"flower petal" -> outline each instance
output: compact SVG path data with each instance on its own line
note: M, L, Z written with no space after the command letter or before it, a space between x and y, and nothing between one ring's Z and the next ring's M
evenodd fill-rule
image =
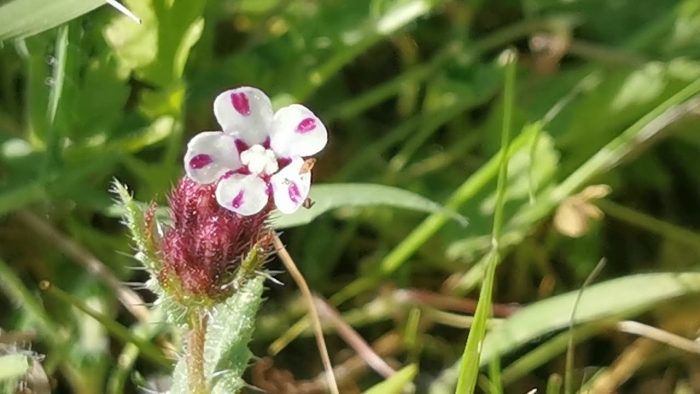
M249 175L232 174L221 180L217 186L216 193L216 197L219 204L225 208L230 210L243 216L253 215L261 211L265 206L269 199L266 182L257 176Z
M214 114L223 131L230 134L237 134L244 142L250 146L264 142L268 137L269 130L273 117L273 111L271 102L267 95L259 89L250 87L241 87L236 89L227 90L217 96L214 101Z
M277 173L271 177L271 181L275 205L280 212L286 214L291 214L301 207L308 195L310 189L311 179L311 172L300 173L304 164L304 160L299 157L295 157L292 162Z
M186 172L189 178L198 183L203 184L210 184L229 171L238 169L242 165L239 157L239 153L236 147L234 138L221 132L210 131L200 133L193 137L188 144L188 148L184 158L184 164Z
M319 118L314 115L312 111L301 105L294 104L287 107L282 108L275 113L272 125L271 136L271 149L281 158L288 158L296 156L304 157L312 155L323 149L327 143L327 131L324 125Z

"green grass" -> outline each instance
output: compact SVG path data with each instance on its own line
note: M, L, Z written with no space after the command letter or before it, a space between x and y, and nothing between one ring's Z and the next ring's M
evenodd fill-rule
M102 2L55 0L50 7L37 0L4 0L0 6L0 306L0 358L14 373L0 379L0 393L7 392L34 356L61 393L129 393L173 372L184 336L170 309L152 304L156 297L140 286L150 278L133 257L135 246L153 252L153 245L130 239L110 190L116 177L134 194L127 208L139 220L144 203L156 201L164 208L168 191L183 173L182 156L192 135L216 127L211 107L214 95L225 89L248 84L265 90L277 107L299 101L313 110L329 128L330 142L314 166L313 208L271 220L312 290L332 303L344 319L398 371L388 379L366 367L355 375L344 375L356 354L330 322L324 322L327 343L341 386L354 392L400 392L406 386L422 393L569 393L613 383L624 393L663 378L671 394L697 380L691 356L661 343L626 379L614 380L632 350L635 338L614 328L617 320L634 319L693 340L700 323L697 318L699 250L700 150L700 12L694 0L616 2L608 0L565 2L539 0L472 2L457 0L355 0L122 1L144 22L140 25ZM218 339L206 339L216 351L206 365L208 371L230 362L239 374L248 364L244 341L256 357L271 357L274 367L314 386L325 384L301 294L275 258L266 267L284 286L266 280L262 304L232 305ZM274 373L262 374L260 359L241 376L249 384L270 388ZM609 185L612 194L598 200L585 199L581 191L591 185ZM562 235L560 220L583 231L577 239ZM31 342L14 340L13 333L35 332ZM608 261L604 270L587 282L601 259ZM258 298L261 283L247 282ZM139 235L147 230L136 223L129 224ZM178 372L175 388L186 391Z

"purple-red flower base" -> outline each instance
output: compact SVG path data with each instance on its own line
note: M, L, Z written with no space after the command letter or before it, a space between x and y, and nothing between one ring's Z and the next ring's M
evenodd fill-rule
M266 225L267 216L273 207L271 203L257 214L246 216L239 215L221 206L215 197L216 183L201 185L184 176L176 186L169 197L171 216L171 225L160 242L159 249L163 264L157 278L164 289L181 302L191 299L202 301L219 299L230 295L233 290L230 284L243 258L255 247L261 247L260 242L265 242L270 231Z

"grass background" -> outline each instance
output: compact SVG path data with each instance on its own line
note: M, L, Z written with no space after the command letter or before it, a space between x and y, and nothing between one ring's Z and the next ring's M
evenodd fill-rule
M315 111L329 128L330 140L313 170L316 184L371 183L397 187L428 198L469 219L466 227L440 211L412 212L388 190L385 195L360 187L339 196L326 191L313 197L341 207L318 217L308 224L285 229L282 239L314 291L335 303L344 318L397 369L411 364L416 393L454 393L458 377L481 372L476 391L496 393L544 392L566 375L571 390L596 392L663 393L700 393L698 345L673 346L626 333L616 320L631 318L691 340L698 336L698 253L700 139L697 95L700 91L700 3L695 0L493 0L354 0L124 1L144 21L140 26L101 2L9 0L0 3L0 284L0 353L42 355L46 380L37 371L31 382L49 381L58 393L132 392L169 374L171 367L161 343L179 340L153 308L125 309L118 300L129 296L125 284L146 281L130 256L131 248L108 191L113 176L128 184L139 201L160 200L182 173L181 160L187 140L196 133L216 127L210 103L219 91L244 84L262 88L278 107L300 101ZM303 327L305 307L289 275L276 275L286 286L270 283L250 348L260 357L270 355L276 372L255 366L246 380L270 391L292 381L303 393L322 388L320 359L308 329L296 339L289 327ZM460 366L481 283L495 263L500 263L491 283L494 312L478 363L472 345ZM384 380L366 368L351 377L344 375L355 354L331 327L326 338L344 392L361 392ZM500 56L509 47L518 53L509 90ZM582 296L572 320L577 293L602 257L608 261ZM565 361L571 320L577 345L570 368ZM511 148L506 150L501 131L509 117ZM30 330L37 332L34 338L12 336ZM486 323L486 302L476 324ZM473 329L471 342L483 339L479 329ZM41 291L41 281L51 281L52 290ZM99 323L84 311L99 313ZM138 292L147 303L153 295Z

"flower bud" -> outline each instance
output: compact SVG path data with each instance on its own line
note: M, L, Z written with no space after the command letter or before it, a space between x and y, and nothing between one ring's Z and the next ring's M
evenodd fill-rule
M270 246L270 231L265 222L272 207L268 206L254 215L242 216L223 207L218 203L215 194L216 184L201 185L184 176L169 195L171 224L160 241L159 249L162 265L157 277L161 287L183 305L194 303L216 303L228 297L236 289L231 284L242 261L253 253L261 265L267 255L258 253L261 249L267 252Z

